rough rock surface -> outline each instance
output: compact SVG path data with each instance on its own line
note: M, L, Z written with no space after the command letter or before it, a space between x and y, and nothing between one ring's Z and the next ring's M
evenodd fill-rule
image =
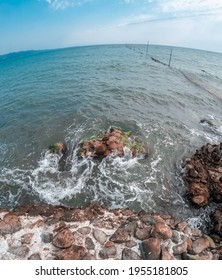
M112 153L116 153L116 155L121 157L125 155L126 149L134 156L140 155L147 156L148 154L148 150L147 146L142 139L131 134L131 131L127 132L123 131L118 128L111 128L109 132L103 134L99 137L95 137L84 141L81 143L80 148L79 155L82 157L86 157L99 158L108 156Z
M0 260L12 259L25 260L35 260L39 259L46 260L75 260L86 259L90 260L105 259L117 259L129 260L148 259L153 260L210 259L222 259L222 210L218 209L212 216L212 221L215 226L213 231L209 235L205 235L197 228L191 228L186 221L178 220L168 215L159 215L142 211L138 213L127 209L122 209L108 210L99 205L91 205L84 209L68 209L59 206L55 207L48 205L28 205L9 211L0 208Z
M192 157L185 160L185 174L184 178L188 185L187 195L194 204L198 206L203 206L207 205L211 201L218 202L222 202L222 143L218 144L212 145L208 143L196 152Z

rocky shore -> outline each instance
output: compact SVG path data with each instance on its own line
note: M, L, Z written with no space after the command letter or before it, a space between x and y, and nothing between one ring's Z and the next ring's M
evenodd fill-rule
M215 260L222 259L222 210L218 210L213 213L212 218L213 230L208 234L203 234L200 229L190 227L186 221L179 220L167 215L160 215L143 211L136 213L129 209L123 209L109 210L100 205L91 205L84 209L68 209L60 206L56 207L49 205L27 205L11 211L2 209L0 211L0 260L7 260L13 259L20 260L98 260L102 259L127 260L138 260L142 259L151 260Z

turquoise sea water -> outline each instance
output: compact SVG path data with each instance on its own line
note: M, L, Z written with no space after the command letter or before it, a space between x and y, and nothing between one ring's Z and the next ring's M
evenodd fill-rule
M151 57L168 64L171 47L163 46L149 46L147 57L145 45L126 46L122 45L107 45L69 48L56 50L22 52L0 56L0 206L9 208L26 203L36 203L43 202L74 207L87 205L92 202L100 202L111 208L126 207L136 210L142 209L173 214L179 217L199 219L200 211L190 206L185 196L186 188L181 175L181 163L184 157L190 156L199 148L208 142L213 143L222 142L222 54L182 48L174 48L170 67L154 61ZM77 158L75 146L83 139L101 131L106 131L112 125L144 136L151 152L147 159L109 157L100 162L89 159L81 160ZM58 172L58 156L47 154L49 144L64 140L72 154L70 161L70 170ZM217 127L213 128L199 121L204 118L217 122Z

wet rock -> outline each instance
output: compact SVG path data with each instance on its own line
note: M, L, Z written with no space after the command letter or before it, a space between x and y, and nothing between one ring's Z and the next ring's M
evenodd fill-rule
M136 252L130 249L126 248L124 248L122 252L122 260L140 260L141 258Z
M51 205L45 204L41 204L43 205L32 205L31 209L29 211L29 215L32 216L40 216L38 215L48 217L54 214L54 210L55 210L53 206Z
M63 230L58 232L54 237L52 241L53 245L57 247L58 248L66 248L70 247L73 243L74 240L73 235L71 231L67 229L65 229Z
M96 240L101 244L104 244L105 243L107 239L107 235L104 233L104 231L98 229L94 229L93 231L93 235Z
M0 234L12 234L21 229L21 224L20 220L16 215L12 214L8 213L10 214L6 214L3 218L3 220L0 220Z
M209 202L210 194L209 189L207 185L202 183L192 183L190 186L190 187L187 192L188 197L190 198L193 203L199 206L204 206L208 204Z
M84 212L77 208L78 209L72 209L68 211L65 212L63 216L63 221L68 222L78 222L76 221L81 222L79 221L84 222L86 219Z
M204 237L201 237L197 239L193 242L191 252L193 254L199 254L204 250L208 248L210 244L209 243L208 239Z
M72 245L70 248L66 249L63 250L59 252L56 256L59 260L82 260L84 257L86 253L86 251L84 247L82 246Z
M160 257L161 247L161 243L159 238L156 238L152 237L148 239L141 242L140 247L141 252L142 256L143 259L148 260L158 260Z
M171 239L172 237L172 229L171 231L170 227L163 223L158 223L156 224L155 224L151 232L151 236L156 237L158 237L164 239Z
M117 251L115 246L112 247L104 248L103 249L99 251L99 256L103 259L107 259L112 258L116 255Z
M113 153L121 157L124 155L124 147L127 147L133 156L141 155L148 156L148 150L147 146L141 138L132 135L131 132L127 132L123 131L118 128L111 128L108 132L103 134L99 137L92 138L84 141L80 144L79 155L81 157L103 158Z
M130 240L129 234L126 230L122 228L118 228L115 232L110 238L110 241L112 241L116 243L123 243L129 240Z

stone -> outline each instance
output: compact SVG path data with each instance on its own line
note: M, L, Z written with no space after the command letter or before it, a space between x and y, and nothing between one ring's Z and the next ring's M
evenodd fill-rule
M181 222L176 225L176 229L181 232L185 232L183 231L185 230L187 226L187 222L185 221L183 221Z
M35 233L25 233L27 234L23 234L21 237L21 243L24 244L30 244L32 240L32 238L34 234Z
M192 183L190 186L190 187L187 192L188 197L190 198L193 203L199 206L204 206L208 204L209 202L210 194L209 189L207 185L202 183Z
M177 244L178 244L181 239L180 234L177 230L173 230L172 233L172 241Z
M141 258L136 252L130 249L126 248L124 248L122 252L122 260L140 260Z
M173 252L175 255L179 255L186 252L187 250L187 242L186 241L179 244L173 246Z
M193 242L192 246L191 253L195 254L199 254L203 251L208 248L210 244L209 243L208 239L204 237L201 237L197 239Z
M148 239L141 242L140 246L140 250L142 255L142 258L145 260L158 260L160 257L161 247L161 243L159 238L156 238L152 237Z
M169 252L167 248L163 247L161 249L161 260L173 260L174 258Z
M35 253L31 255L28 257L28 260L41 260L41 257L39 253Z
M5 215L1 221L0 219L0 234L12 234L20 230L21 228L21 224L20 220L16 215L8 213L8 214Z
M32 205L31 209L29 211L29 215L32 216L43 216L48 217L54 214L54 207L51 205L45 204L41 204L43 205Z
M213 221L214 231L215 233L220 235L221 237L222 235L222 208L219 208L215 210L211 215L212 223Z
M43 243L51 243L53 239L53 234L49 232L43 232L41 235L41 239Z
M59 252L56 256L59 260L82 260L84 257L86 253L86 251L84 247L82 246L73 245L67 249L65 249Z
M103 232L105 231L100 230L96 228L97 229L93 229L93 235L96 240L101 244L103 245L106 241L107 239L107 235Z
M83 228L79 228L77 231L82 234L85 235L86 235L90 234L91 230L91 228L89 227L81 227Z
M115 246L111 247L103 248L103 249L99 251L99 256L103 259L108 259L114 257L116 255L117 251Z
M15 256L23 259L26 259L26 257L30 250L28 246L26 245L20 245L22 246L14 247L10 247L8 251L12 254L17 255Z
M155 224L151 232L151 236L156 237L158 237L162 239L171 239L172 237L172 229L171 231L170 227L163 223L158 223L156 224Z
M110 238L110 241L117 243L123 243L130 240L130 237L128 232L124 229L120 227L121 228L118 228Z
M58 248L67 248L71 246L72 246L74 240L73 235L71 231L67 229L66 229L59 231L53 238L52 242L54 246L56 246Z
M126 247L127 247L131 248L137 246L137 242L134 241L134 240L130 240L125 243Z
M94 250L95 249L95 245L90 237L86 237L85 241L85 245L86 249L90 250Z
M141 229L139 228L137 228L135 233L135 237L140 240L144 240L149 238L150 237L151 237L150 231L151 233L151 227L146 227Z

